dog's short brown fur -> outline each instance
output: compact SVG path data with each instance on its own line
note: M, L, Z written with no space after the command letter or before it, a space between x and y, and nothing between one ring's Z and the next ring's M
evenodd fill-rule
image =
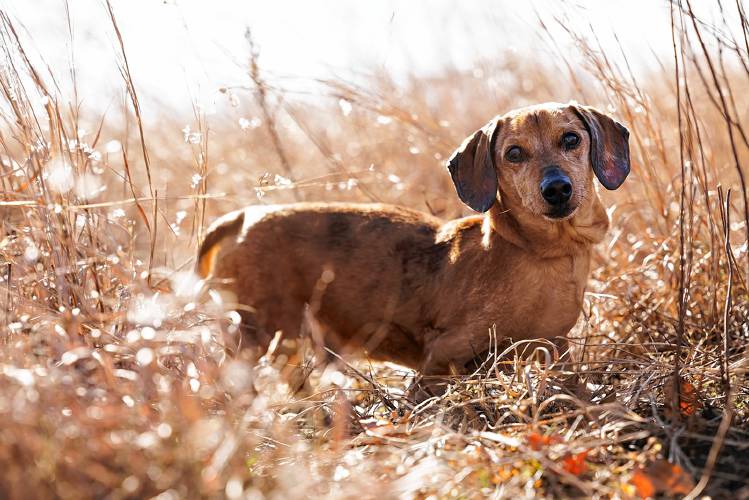
M566 335L580 314L590 264L591 246L601 241L610 223L593 185L594 173L609 190L617 188L629 172L628 132L623 126L594 109L574 104L546 104L517 110L495 118L471 136L455 152L447 165L461 200L483 214L445 222L415 210L380 204L306 203L275 206L252 206L223 216L210 229L199 253L198 272L243 303L244 342L265 348L277 330L292 338L299 334L306 303L322 329L325 346L338 353L363 352L376 359L388 360L421 370L423 374L448 374L451 366L460 372L475 355L488 349L490 327L496 325L497 335L515 340L549 338ZM552 214L538 186L552 164L572 181L573 191L564 214ZM569 131L579 135L579 145L565 149L562 137ZM521 161L512 163L506 157L511 146L521 147Z

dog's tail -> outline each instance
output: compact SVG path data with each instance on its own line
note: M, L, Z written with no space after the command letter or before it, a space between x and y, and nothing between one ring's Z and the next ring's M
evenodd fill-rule
M220 218L210 226L198 252L196 267L196 272L200 277L207 278L212 272L216 256L221 248L221 244L224 239L238 233L244 223L245 211L241 210L227 214Z

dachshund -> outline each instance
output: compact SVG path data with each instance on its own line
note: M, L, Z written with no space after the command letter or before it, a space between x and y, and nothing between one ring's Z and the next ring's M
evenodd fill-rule
M594 175L607 190L618 189L630 171L628 130L614 119L590 106L550 103L518 109L496 117L467 138L452 155L446 165L460 200L479 214L445 222L421 211L386 204L312 203L246 207L223 216L210 227L198 254L196 271L240 310L244 344L265 350L279 330L285 338L298 338L307 313L313 315L318 331L316 341L335 353L368 355L372 359L391 361L417 370L425 376L465 373L476 354L488 350L492 326L498 339L526 340L549 339L566 335L580 316L593 246L603 240L610 222L594 186Z

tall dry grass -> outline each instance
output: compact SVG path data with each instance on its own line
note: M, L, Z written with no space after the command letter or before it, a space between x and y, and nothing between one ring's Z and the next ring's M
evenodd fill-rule
M114 9L107 3L125 97L112 116L83 108L72 71L72 95L62 93L57 76L20 42L16 21L0 11L0 161L2 189L0 401L0 492L7 498L88 497L231 498L495 496L614 497L747 494L747 418L747 197L744 177L748 155L749 28L742 3L720 5L726 12L721 25L698 18L689 0L671 2L673 57L645 78L636 78L626 61L618 64L591 38L568 32L579 48L582 62L561 60L547 66L507 53L472 70L399 81L380 73L362 85L338 80L316 82L316 96L301 96L268 78L248 32L248 86L220 89L227 104L209 119L196 105L193 123L146 124ZM277 373L284 359L270 355L254 365L237 352L236 315L204 295L191 272L192 256L206 223L219 213L246 204L301 200L381 201L409 205L449 219L464 212L441 165L453 147L494 113L533 102L574 99L606 109L630 126L633 173L621 191L602 194L614 222L608 239L597 251L582 319L572 333L573 355L560 359L550 346L528 362L514 355L523 345L496 352L473 376L451 380L447 394L414 407L402 394L412 375L393 365L343 364L313 373L311 396L290 395Z

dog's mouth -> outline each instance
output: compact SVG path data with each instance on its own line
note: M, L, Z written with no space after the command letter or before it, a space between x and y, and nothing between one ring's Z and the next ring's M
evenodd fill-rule
M544 214L542 215L548 220L554 221L556 222L566 220L572 217L575 213L578 207L567 203L561 205L552 207L552 209Z

